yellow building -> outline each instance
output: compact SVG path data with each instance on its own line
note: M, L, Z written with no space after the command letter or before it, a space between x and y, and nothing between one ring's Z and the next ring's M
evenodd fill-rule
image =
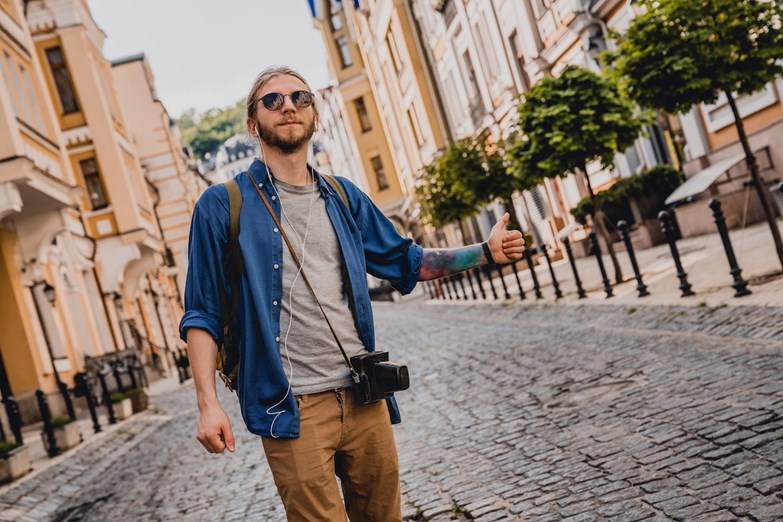
M353 35L349 29L346 14L340 3L327 0L316 0L318 11L313 11L316 27L322 32L329 59L330 73L345 104L349 117L347 127L351 139L356 143L363 172L367 181L368 194L384 213L391 218L400 218L400 210L406 201L400 181L395 171L395 162L383 127L375 98L362 56Z
M165 241L167 265L159 274L170 282L155 292L165 297L165 303L158 306L165 332L162 339L165 346L176 347L180 341L176 326L182 314L181 305L181 293L184 289L187 267L187 250L191 217L197 200L207 185L194 168L184 153L178 128L157 96L153 73L143 53L112 62L112 71L118 96L130 138L137 152L145 176L153 192L155 213Z
M85 359L130 349L163 374L171 372L178 343L177 326L182 312L177 282L184 276L185 243L192 205L205 185L188 169L175 127L155 96L152 76L144 60L110 64L102 55L103 35L83 0L0 0L0 280L0 389L17 397L25 422L38 417L33 391L40 388L49 395L53 414L61 413L64 405L56 392L58 381L72 387L74 374L85 369ZM116 81L122 81L123 98L136 101L133 107L119 104Z
M171 279L164 260L166 249L156 215L154 195L144 173L118 98L111 65L101 54L105 35L95 23L85 2L81 0L33 0L27 4L27 16L50 96L54 103L66 144L68 155L78 183L85 188L83 220L88 235L96 241L96 260L104 301L110 310L119 346L139 349L163 372L171 369L173 347L168 341L179 319L179 310L171 304ZM149 88L141 86L131 96L149 96Z
M75 175L65 148L58 118L59 108L52 103L42 71L41 58L33 42L20 0L5 0L0 3L0 132L0 283L0 349L4 371L0 378L4 393L13 393L19 402L24 419L31 420L37 415L33 393L39 388L50 394L55 392L55 369L63 381L69 382L86 355L97 355L116 346L108 324L107 310L101 301L100 283L95 272L95 243L85 235L85 228L79 211L85 192ZM53 400L52 410L61 411L61 404Z

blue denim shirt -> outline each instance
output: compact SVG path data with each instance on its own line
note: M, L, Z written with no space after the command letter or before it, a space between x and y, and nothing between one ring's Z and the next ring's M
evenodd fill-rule
M299 437L299 413L295 397L290 393L271 416L267 411L286 395L288 383L280 357L280 305L282 298L282 278L283 248L287 248L248 176L252 174L280 219L280 204L268 180L264 164L256 158L248 170L236 177L243 199L240 221L239 243L244 261L238 312L240 359L237 389L242 414L249 431L257 435L293 438ZM373 317L368 291L366 273L391 281L392 286L406 295L418 282L423 250L411 240L400 236L392 224L364 193L346 179L338 178L348 198L350 209L316 171L318 187L325 201L326 209L339 241L347 279L349 302L360 339L369 352L375 349ZM219 345L222 341L220 286L230 296L231 291L224 273L224 256L229 247L229 206L227 189L221 184L207 189L198 201L192 218L189 247L189 263L185 292L185 313L180 324L180 336L185 341L188 328L199 328L208 331ZM394 401L389 402L391 422L400 422L399 411Z

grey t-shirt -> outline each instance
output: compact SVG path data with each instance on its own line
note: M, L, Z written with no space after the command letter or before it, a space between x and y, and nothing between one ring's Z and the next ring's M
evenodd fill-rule
M282 207L281 223L304 268L317 296L349 357L365 352L359 337L344 289L342 258L339 244L326 210L325 202L315 185L295 186L276 180L275 184ZM294 395L315 393L350 386L352 382L349 371L331 332L301 274L297 277L298 268L287 246L283 242L283 287L280 320L280 354L285 372L289 377ZM303 254L302 240L305 246Z

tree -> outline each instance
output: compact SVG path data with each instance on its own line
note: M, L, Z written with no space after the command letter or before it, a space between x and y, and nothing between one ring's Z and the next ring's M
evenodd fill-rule
M761 178L755 157L749 145L743 122L738 111L735 96L756 92L783 72L783 30L783 8L780 2L769 0L641 0L645 12L635 19L625 34L619 38L617 51L607 56L630 95L643 106L662 109L671 113L685 113L698 103L715 103L723 92L731 109L749 170L772 234L779 259L783 265L783 245L776 223L769 193Z
M622 273L606 227L604 214L587 175L586 164L599 159L605 168L611 167L616 153L631 146L649 119L644 115L636 115L636 107L632 102L620 95L616 84L584 68L569 65L558 77L545 77L527 93L525 101L520 105L518 126L523 138L509 151L513 172L530 180L556 177L568 172L583 176L595 211L593 220L606 242L614 266L616 282L622 282Z
M462 225L461 220L477 213L480 207L489 203L497 198L503 198L509 206L512 221L518 223L509 198L515 189L508 184L513 179L507 170L501 147L497 144L488 143L485 133L478 136L465 138L449 145L442 155L425 168L417 184L416 190L421 199L423 211L433 225L439 227L457 221ZM463 229L463 236L467 239L467 235Z
M241 100L234 105L223 109L213 108L200 115L196 113L195 109L190 109L181 115L177 122L180 127L183 141L191 146L196 156L201 159L208 153L215 153L222 143L235 134L245 132L244 106L245 100Z

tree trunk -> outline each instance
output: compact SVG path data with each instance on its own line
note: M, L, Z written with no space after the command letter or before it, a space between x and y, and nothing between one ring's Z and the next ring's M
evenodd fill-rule
M592 204L594 209L593 218L594 223L598 228L599 232L604 239L607 246L607 250L612 262L614 268L616 284L623 283L623 275L611 240L605 223L606 217L601 208L600 201L593 191L589 176L587 172L586 165L582 165L582 170L588 189Z
M755 186L763 210L772 234L774 243L781 266L783 267L783 245L768 190L760 174L757 162L749 144L743 121L740 115L733 95L727 90L725 93L735 119L736 126L741 144L746 157L746 162L749 168L752 181Z

